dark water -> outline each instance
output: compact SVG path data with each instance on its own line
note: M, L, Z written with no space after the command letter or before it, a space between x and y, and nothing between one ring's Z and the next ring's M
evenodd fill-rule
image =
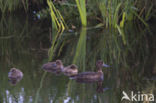
M122 96L123 96L122 92L124 91L128 94L130 94L132 90L136 93L144 93L156 95L156 46L155 35L156 31L154 29L155 26L152 25L148 28L143 27L143 25L136 25L128 23L128 24L122 31L124 35L120 35L116 30L100 29L89 28L89 29L82 29L78 31L70 32L64 32L55 42L54 38L56 34L49 28L51 24L44 23L48 21L33 21L29 18L21 16L9 16L7 17L1 17L0 22L0 103L130 103L127 100L121 101ZM57 75L50 73L45 73L40 67L51 59L61 59L65 66L73 63L77 64L79 68L79 72L88 71L96 71L95 62L99 59L103 60L105 63L110 65L111 67L107 69L103 69L104 75L104 80L101 84L95 83L86 84L78 83L74 81L63 75ZM8 78L8 73L11 67L19 68L24 74L24 76L22 80L14 86L9 83ZM56 44L49 52L49 57L48 55L48 51L51 46L51 41ZM150 103L155 103L156 101Z

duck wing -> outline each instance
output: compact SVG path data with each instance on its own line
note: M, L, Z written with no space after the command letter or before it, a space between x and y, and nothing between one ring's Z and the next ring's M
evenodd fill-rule
M56 62L48 62L50 63L43 64L42 69L46 70L50 71L48 70L52 70L56 68L57 68Z

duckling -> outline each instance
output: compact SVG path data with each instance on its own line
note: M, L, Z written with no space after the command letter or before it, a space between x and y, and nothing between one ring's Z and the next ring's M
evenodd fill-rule
M42 69L48 72L58 73L62 71L64 67L62 61L61 60L57 60L54 62L49 62L45 64L43 64Z
M96 66L98 71L96 72L83 72L71 77L71 79L74 79L78 82L85 82L83 83L87 82L90 82L103 81L104 77L103 74L102 67L110 67L108 65L104 64L105 63L101 60L99 60L96 62Z
M23 74L21 70L20 72L20 70L15 68L11 68L11 69L8 74L8 77L12 84L16 84L18 82L23 78Z
M74 64L72 64L68 66L63 69L62 72L65 74L63 75L69 76L73 76L78 74L78 70L76 65Z

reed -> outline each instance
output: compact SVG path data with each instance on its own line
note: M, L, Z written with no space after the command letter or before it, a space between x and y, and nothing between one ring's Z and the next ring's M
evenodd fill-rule
M87 20L86 7L86 0L76 0L76 2L79 12L81 20L82 26L87 26Z
M58 32L60 32L64 31L65 27L64 25L65 23L63 18L58 9L56 9L52 1L51 0L47 0L48 5L50 10L50 13L52 21L52 28L56 30L58 30Z
M28 11L29 6L28 8L29 3L28 0L12 0L14 1L10 0L0 0L0 11L4 14L6 12L11 12L16 10L20 8L24 8L25 11Z
M153 0L145 0L145 3L140 0L92 0L86 2L86 0L74 0L76 1L76 5L75 6L74 2L69 0L67 3L59 3L62 5L60 6L59 7L56 2L54 7L52 0L47 0L47 2L50 12L50 14L52 18L52 22L53 28L58 29L58 31L63 31L64 28L68 28L66 24L65 25L65 20L69 24L68 26L74 23L78 25L79 23L79 19L78 21L75 17L79 15L81 20L82 26L87 26L87 24L97 24L97 20L104 24L106 28L107 27L112 27L117 28L116 24L117 25L121 28L123 28L125 24L129 21L140 20L147 28L148 26L146 22L147 21L153 16L155 17L155 12L153 9L155 8ZM0 10L3 14L4 13L15 11L18 9L23 9L26 11L28 11L30 5L34 4L43 5L43 0L36 1L36 0L31 1L31 2L27 0L13 0L15 1L9 0L0 0ZM77 7L78 8L78 12L74 9ZM87 22L87 15L89 19L88 20ZM57 5L58 7L60 8L56 9ZM41 11L45 9L44 7Z
M108 27L113 27L118 28L117 24L118 25L120 25L120 28L123 28L125 23L128 21L130 21L138 19L147 27L148 26L146 22L145 21L149 16L149 15L151 12L151 8L154 8L152 7L151 7L147 10L146 15L147 16L143 17L141 16L143 9L145 6L143 5L141 6L142 8L140 11L138 5L140 5L140 1L138 4L138 2L134 0L135 1L125 0L126 1L120 0L98 0L99 4L98 2L99 10L101 11L103 22L106 26L106 27L110 26Z

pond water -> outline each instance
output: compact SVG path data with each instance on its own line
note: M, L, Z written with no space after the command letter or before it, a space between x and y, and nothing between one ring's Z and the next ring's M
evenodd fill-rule
M122 34L121 35L115 30L107 29L83 28L78 31L68 32L66 31L59 35L59 36L56 40L54 39L56 35L51 29L51 24L46 20L33 20L30 18L24 17L20 15L14 15L10 16L2 16L0 19L0 103L122 103L130 103L126 100L121 101L122 96L123 96L122 92L125 91L129 96L132 90L138 95L143 93L156 95L156 41L155 30L154 25L150 25L149 28L146 28L142 25L136 25L129 23L122 31L121 29ZM50 60L62 59L64 66L66 66L73 63L79 66L79 72L90 71L96 71L95 62L100 59L104 61L105 63L110 65L110 68L103 69L104 75L104 81L101 83L78 83L75 81L70 79L62 74L60 75L55 75L55 74L46 72L41 69L42 65ZM15 85L10 84L8 80L8 73L11 67L19 68L24 74L24 78L20 82ZM51 49L51 41L55 44ZM150 103L156 103L156 96L154 101Z

